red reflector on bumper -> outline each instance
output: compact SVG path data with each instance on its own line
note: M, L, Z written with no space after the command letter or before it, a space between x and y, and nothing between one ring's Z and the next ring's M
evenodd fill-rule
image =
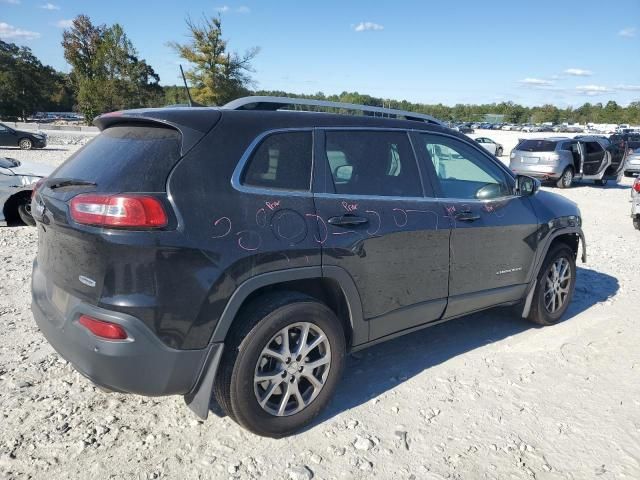
M79 323L82 325L95 335L101 338L112 340L123 340L128 338L126 331L120 325L105 321L95 319L86 315L82 315L79 319Z

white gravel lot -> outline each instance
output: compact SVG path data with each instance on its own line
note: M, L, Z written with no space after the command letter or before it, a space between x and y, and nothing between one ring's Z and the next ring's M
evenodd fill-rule
M564 321L552 327L535 328L507 309L488 311L418 332L352 355L336 397L320 420L303 433L283 440L264 439L248 433L228 419L212 415L205 423L196 419L178 397L154 398L102 393L59 357L38 332L30 311L30 271L36 248L35 228L0 228L0 478L96 479L109 478L210 478L339 479L343 478L472 479L536 478L541 479L640 479L640 332L637 321L640 280L638 253L639 232L633 229L629 215L629 178L604 188L583 183L560 193L577 202L582 210L589 257L587 264L580 264L575 299ZM19 158L57 164L78 147L56 145L40 152L0 151ZM507 155L519 135L515 132L485 133L504 143Z

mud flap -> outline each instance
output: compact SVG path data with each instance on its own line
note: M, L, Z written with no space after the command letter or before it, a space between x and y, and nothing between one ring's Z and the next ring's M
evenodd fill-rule
M192 391L184 396L185 403L198 417L204 420L208 418L210 403L216 374L224 348L224 344L213 344L211 347L198 381Z

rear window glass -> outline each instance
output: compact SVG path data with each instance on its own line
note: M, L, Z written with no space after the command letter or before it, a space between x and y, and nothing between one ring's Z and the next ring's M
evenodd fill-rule
M171 170L180 158L180 134L175 130L161 127L139 126L116 126L107 129L73 155L52 174L50 178L68 178L96 182L98 191L127 192L156 192L165 191L167 178Z
M290 190L301 190L305 191L310 189L310 185L312 158L312 139L311 132L288 132L269 135L254 152L244 173L242 181L244 185L266 188Z
M556 142L552 141L544 140L524 140L520 142L516 148L516 150L526 151L533 152L549 152L554 151L556 146Z

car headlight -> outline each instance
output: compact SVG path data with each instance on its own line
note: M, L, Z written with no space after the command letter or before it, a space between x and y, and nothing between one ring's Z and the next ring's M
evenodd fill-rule
M33 176L21 176L21 182L23 186L27 186L34 185L43 177Z

